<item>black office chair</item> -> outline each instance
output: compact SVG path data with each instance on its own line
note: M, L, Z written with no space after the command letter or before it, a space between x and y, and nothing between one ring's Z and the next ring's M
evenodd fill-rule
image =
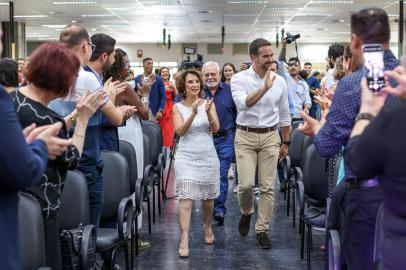
M89 269L96 264L96 255L95 257L96 250L91 247L96 247L96 232L94 226L90 224L90 218L89 197L86 179L81 172L76 170L77 171L68 171L62 194L60 199L59 220L59 231L76 229L80 226L83 228L81 244L80 264L82 269Z
M153 200L153 207L155 210L155 195L158 200L158 213L161 214L161 201L159 193L163 184L163 179L165 162L165 158L163 152L163 145L162 132L160 126L156 122L152 121L142 121L142 126L143 134L147 135L150 141L151 164L153 168L154 176L154 187L157 187L157 189L154 189ZM153 221L155 224L155 213L153 216ZM154 194L156 190L156 195Z
M296 188L296 183L298 180L302 180L302 173L300 169L302 165L302 157L303 145L306 135L298 130L294 129L291 135L291 143L289 147L289 154L286 161L287 178L288 180L286 183L284 196L287 201L287 216L289 216L291 198L290 193L291 189L293 189L292 198L292 217L293 225L295 228L296 220L296 202L295 204L296 198L295 192Z
M325 168L326 164L326 160L319 155L314 145L310 145L306 151L303 164L303 181L297 181L297 191L298 195L300 212L299 215L300 219L301 245L301 258L304 259L304 240L307 228L307 268L311 270L311 256L312 227L325 228L326 220L326 210L328 190L327 177ZM310 207L305 208L305 203Z
M132 144L126 141L121 141L120 139L119 144L119 151L126 159L129 165L130 183L130 192L131 194L135 193L134 218L134 225L132 230L131 239L132 239L131 244L132 251L135 244L136 255L138 255L138 240L139 236L138 231L138 215L141 214L142 207L144 186L143 185L143 178L138 178L138 174L137 159L136 152ZM133 264L133 257L131 257L131 264Z
M152 193L153 199L152 197L153 203L153 216L155 216L155 201L154 182L154 170L152 164L151 158L150 141L149 137L145 134L143 134L144 156L144 169L143 182L144 186L143 197L144 202L147 202L148 218L148 226L149 234L153 233L152 232L151 215L151 201L150 194Z
M101 215L101 219L117 221L118 225L117 228L107 228L103 227L99 228L96 247L97 252L102 252L110 250L113 250L111 261L114 262L115 253L116 249L121 246L124 246L125 252L125 261L127 270L133 267L129 262L128 251L128 242L131 231L133 220L133 206L132 201L129 197L130 193L130 181L128 164L125 158L120 153L111 151L102 151L101 156L104 161L104 168L103 191L104 197L103 210ZM124 223L127 222L125 229L124 227Z
M43 225L42 210L37 200L29 194L20 192L19 196L18 211L20 240L22 269L25 270L50 269L45 267L46 263L45 250L44 229Z

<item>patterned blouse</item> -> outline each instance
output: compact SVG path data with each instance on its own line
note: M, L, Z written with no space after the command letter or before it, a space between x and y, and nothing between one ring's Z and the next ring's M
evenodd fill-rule
M79 152L74 145L70 145L65 153L59 156L54 160L49 160L46 171L42 176L42 181L39 186L31 187L28 191L38 199L43 209L43 214L47 217L49 217L59 209L60 203L60 197L62 193L67 172L67 170L74 170L79 162L80 158ZM13 91L15 92L10 93L14 102L15 107L22 129L34 123L38 126L42 126L52 124L61 121L63 124L58 136L65 139L69 137L67 129L63 118L55 112L42 104L31 99L22 94L19 90Z

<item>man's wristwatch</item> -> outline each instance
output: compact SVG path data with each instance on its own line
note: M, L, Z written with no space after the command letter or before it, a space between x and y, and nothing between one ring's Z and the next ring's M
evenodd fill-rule
M289 146L291 142L289 141L283 141L282 144L287 144L285 145Z
M357 122L361 120L366 120L371 121L374 117L375 116L370 113L360 113L356 116L355 121L356 122Z

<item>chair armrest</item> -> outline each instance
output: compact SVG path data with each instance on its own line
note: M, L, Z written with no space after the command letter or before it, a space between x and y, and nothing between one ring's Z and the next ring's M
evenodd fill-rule
M93 259L95 263L96 261L95 255L96 239L96 233L94 225L86 225L83 229L81 243L81 269L90 269L91 267L89 264L89 260L92 257L88 255L94 255ZM93 249L93 254L88 254L89 246L94 248ZM93 243L89 242L92 241Z
M147 165L144 171L143 177L144 185L144 189L147 189L148 185L153 185L153 176L152 178L154 171L154 169L152 165Z
M329 230L328 233L328 252L329 270L340 270L341 268L341 246L339 234L337 230Z
M117 217L118 221L118 232L120 239L124 240L128 238L131 231L132 224L133 218L133 206L132 201L131 199L126 197L121 200L118 209L118 213ZM123 225L124 227L124 221L128 222L127 223L125 232L123 227Z
M144 183L144 179L142 178L138 178L136 182L135 189L135 206L137 213L141 213L141 208L143 200L144 188L145 184Z
M158 161L157 166L158 166L159 174L162 174L164 166L165 166L165 158L163 154L164 153L160 153L158 157Z
M326 203L326 222L325 227L327 233L328 230L328 224L330 209L331 202L331 198L327 198Z
M302 218L304 214L305 199L304 198L304 186L302 181L297 181L296 184L296 189L297 203L299 203L300 210L299 215Z
M303 181L303 175L302 171L300 167L294 167L293 170L294 180L295 182L299 181Z
M287 157L283 160L283 170L284 180L288 181L290 179L291 175L291 161L289 156L285 156Z

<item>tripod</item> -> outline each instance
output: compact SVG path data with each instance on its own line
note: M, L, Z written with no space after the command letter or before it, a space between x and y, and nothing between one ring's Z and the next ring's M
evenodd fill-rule
M162 198L166 200L175 198L178 195L169 196L169 198L166 194L169 180L169 176L171 171L172 163L175 157L177 145L178 142L180 137L175 133L173 141L173 145L171 148L170 155L169 153L170 159L165 185L164 190L160 191L162 192Z

